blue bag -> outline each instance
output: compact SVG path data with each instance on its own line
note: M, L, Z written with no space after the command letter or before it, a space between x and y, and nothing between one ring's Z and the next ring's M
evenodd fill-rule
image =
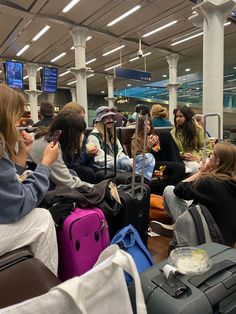
M153 259L152 258L148 250L142 241L139 234L135 228L130 224L130 225L123 228L115 235L111 241L111 244L116 244L123 250L130 254L133 258L135 262L138 272L140 273L147 269L148 268L154 265ZM125 274L127 284L130 284L132 282L132 278L129 275Z

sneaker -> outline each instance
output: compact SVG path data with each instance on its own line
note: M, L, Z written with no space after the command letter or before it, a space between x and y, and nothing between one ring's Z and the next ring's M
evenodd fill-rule
M149 225L153 232L155 232L155 233L165 237L170 237L170 239L173 235L173 225L169 225L161 223L162 222L155 221L151 221Z

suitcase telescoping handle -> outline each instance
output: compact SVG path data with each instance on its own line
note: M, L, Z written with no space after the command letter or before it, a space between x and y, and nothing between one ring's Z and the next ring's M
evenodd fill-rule
M104 154L105 172L105 177L107 174L107 146L108 148L107 141L107 123L113 123L114 141L113 147L114 157L114 177L116 177L117 173L117 169L116 165L117 159L117 146L116 129L116 121L108 121L104 123L104 139L105 145L104 150Z
M135 176L136 164L137 146L138 129L139 119L140 114L137 114L136 117L135 131L134 146L133 165L132 175L131 188L131 193L134 198L135 182ZM143 155L142 162L141 183L141 195L143 194L144 188L144 180L145 162L145 155L147 140L147 130L148 114L145 115L144 130L144 143L143 152L142 157Z
M205 162L206 158L206 139L207 133L206 129L207 121L207 117L217 117L218 121L218 139L222 138L221 137L221 118L220 114L216 113L209 113L204 115L204 140L203 155L203 159Z

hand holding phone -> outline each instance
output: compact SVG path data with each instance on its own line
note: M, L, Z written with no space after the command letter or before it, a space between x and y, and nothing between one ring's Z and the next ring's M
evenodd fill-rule
M56 144L60 138L62 133L62 130L55 130L55 131L52 137L52 141L55 146Z

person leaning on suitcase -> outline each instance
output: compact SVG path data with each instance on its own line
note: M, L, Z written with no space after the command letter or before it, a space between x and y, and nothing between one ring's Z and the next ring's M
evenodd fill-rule
M177 184L176 187L171 186L167 186L164 191L164 204L165 208L173 219L175 221L184 211L188 210L187 200L194 200L194 203L199 203L206 206L212 215L218 226L224 238L225 244L233 247L236 243L236 212L235 208L236 200L236 146L230 143L224 142L220 142L215 145L212 153L208 160L203 164L198 172L190 177Z
M55 229L53 221L49 212L42 208L35 208L43 198L49 187L49 167L56 159L58 155L58 145L54 145L52 142L47 145L40 163L37 167L34 172L29 172L21 182L17 173L20 174L25 170L25 165L32 143L32 139L30 135L24 131L18 131L15 126L17 121L21 118L24 113L24 106L26 102L23 95L1 83L0 86L0 184L0 255L29 244L35 257L41 260L53 273L57 274L58 261L57 244Z

